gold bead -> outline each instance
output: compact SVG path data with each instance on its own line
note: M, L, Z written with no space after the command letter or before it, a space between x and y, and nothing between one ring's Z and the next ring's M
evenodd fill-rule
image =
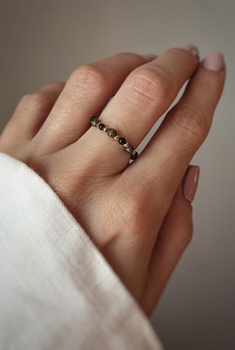
M127 143L123 145L125 148L129 147L130 145Z
M103 131L106 132L108 129L108 127L104 127Z
M119 140L119 136L117 134L114 138L114 140L118 141Z

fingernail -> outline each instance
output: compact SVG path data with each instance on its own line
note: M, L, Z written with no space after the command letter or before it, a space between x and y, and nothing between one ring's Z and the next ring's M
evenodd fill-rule
M191 204L195 196L198 184L200 170L199 166L190 166L185 176L184 182L183 185L183 194L187 201L188 200Z
M209 53L203 61L202 63L203 67L211 71L218 72L220 72L224 67L224 58L223 54L217 51L212 51L214 52Z
M194 57L199 58L199 52L198 48L195 45L191 44L187 44L181 48L183 49L190 52Z
M142 55L146 60L148 62L149 62L157 58L158 56L154 54L146 54Z

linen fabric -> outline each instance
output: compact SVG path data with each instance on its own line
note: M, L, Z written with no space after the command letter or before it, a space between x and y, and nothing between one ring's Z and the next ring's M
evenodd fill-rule
M71 350L113 349L122 350L128 349L143 350L147 349L161 350L162 346L150 323L128 291L87 235L56 194L43 179L25 164L3 153L0 153L0 350L7 350L58 350L62 349Z

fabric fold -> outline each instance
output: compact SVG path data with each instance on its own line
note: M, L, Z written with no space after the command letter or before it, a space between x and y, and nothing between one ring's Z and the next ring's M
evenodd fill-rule
M120 350L131 349L140 350L150 349L161 350L162 346L147 318L101 254L72 215L47 183L25 164L1 152L0 157L0 315L0 348L5 350L10 349L58 350L63 349L116 349Z

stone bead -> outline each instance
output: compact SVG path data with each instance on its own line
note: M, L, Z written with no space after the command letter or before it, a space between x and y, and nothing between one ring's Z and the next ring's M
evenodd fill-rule
M126 152L131 153L132 153L134 149L133 146L129 145L129 146L125 148Z
M110 137L114 138L117 134L117 133L115 129L109 128L110 129L106 129L108 130L106 131L109 137Z
M138 157L138 153L139 152L135 151L136 152L131 154L131 159L134 160Z
M98 127L100 130L103 130L105 126L105 125L101 123Z
M120 138L119 140L119 144L123 145L127 143L126 142L125 138Z
M89 120L91 121L91 125L94 126L98 126L96 125L100 122L99 121L97 117L93 117Z

